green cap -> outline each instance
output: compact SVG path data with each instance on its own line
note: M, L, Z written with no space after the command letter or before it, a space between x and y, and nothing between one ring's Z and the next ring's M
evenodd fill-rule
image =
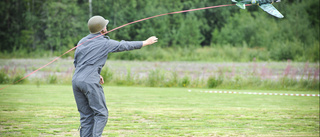
M88 26L90 33L94 34L99 32L103 30L109 22L109 21L104 19L103 17L99 16L94 16L90 18L88 22Z

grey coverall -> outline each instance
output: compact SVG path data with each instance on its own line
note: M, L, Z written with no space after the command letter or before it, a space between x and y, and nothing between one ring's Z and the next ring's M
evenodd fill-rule
M113 52L118 52L131 50L136 49L141 49L143 42L141 41L121 41L119 42L102 36L96 37L101 34L99 33L95 34L90 34L80 40L78 44L83 44L76 48L74 59L75 72L72 79L72 83L74 95L78 110L80 114L80 121L81 125L80 134L81 137L97 137L101 136L108 119L108 110L105 102L105 98L104 94L103 89L99 83L100 79L100 74L101 70L105 63L107 59L108 53Z

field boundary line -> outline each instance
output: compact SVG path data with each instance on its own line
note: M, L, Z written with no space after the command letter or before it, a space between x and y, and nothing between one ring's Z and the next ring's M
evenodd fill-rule
M213 91L209 90L211 91L205 90L206 91L199 90L201 91L196 91L188 90L188 92L193 92L208 93L229 94L240 94L255 95L267 95L282 96L302 96L315 97L319 97L320 95L320 94L297 94L281 93L265 93L249 92L242 92L226 91Z

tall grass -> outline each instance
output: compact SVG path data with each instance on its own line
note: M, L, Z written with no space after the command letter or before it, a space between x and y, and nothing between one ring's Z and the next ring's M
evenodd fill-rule
M319 90L319 68L313 71L311 77L311 72L307 73L310 75L307 79L299 78L301 79L296 78L294 71L290 70L291 68L290 64L288 64L286 69L283 74L280 78L276 79L269 78L271 74L267 68L263 67L260 70L253 61L252 66L252 70L245 74L234 74L234 68L227 68L227 67L218 69L217 71L206 79L202 78L191 78L187 73L183 76L178 77L178 72L174 71L166 71L158 69L150 70L146 77L140 77L132 75L130 69L127 69L127 75L117 75L112 73L108 67L105 67L104 73L109 73L107 74L113 77L107 77L108 81L107 85L145 86L152 87L177 87L200 88L212 88L235 89L262 89L285 90Z
M23 69L19 69L16 67L15 67L12 69L11 70L8 66L4 66L4 67L0 69L0 84L2 84L15 83L15 82L20 83L24 83L28 80L27 79L19 80L22 79L24 77L25 71ZM20 82L18 82L17 81L18 81Z
M153 61L201 61L224 62L248 62L252 60L252 58L256 58L257 61L281 61L285 60L290 59L294 61L298 61L307 62L305 61L318 62L319 60L319 52L315 49L319 49L319 45L314 45L312 50L310 49L303 51L299 54L294 54L294 51L291 51L290 46L278 48L271 49L263 48L255 47L257 48L248 48L244 42L242 47L235 47L231 45L214 45L202 47L191 46L183 47L176 47L162 48L157 45L148 46L143 48L139 50L135 50L128 52L113 53L109 54L109 60L130 60ZM22 48L13 52L0 51L0 58L39 58L52 57L59 56L69 50L65 47L62 51L54 51L54 52L38 49L34 51L29 51ZM66 58L74 58L74 51L72 51L67 54L61 57Z
M155 61L203 61L224 62L229 62L233 61L238 62L247 62L254 58L260 61L267 61L271 60L270 53L266 49L262 48L249 48L245 46L243 47L234 47L230 45L220 46L219 45L214 47L204 47L200 48L192 47L185 47L165 48L161 48L156 46L152 46L148 47L138 50L128 52L114 53L110 54L109 59L116 60L132 60Z
M126 73L122 74L112 70L106 65L101 72L101 74L105 81L105 85L137 86L158 87L176 87L199 88L209 88L232 89L259 89L292 90L319 90L319 67L310 69L308 61L304 67L302 76L299 76L296 69L291 65L291 61L288 61L287 65L282 74L278 75L278 78L274 78L273 72L264 66L258 66L254 60L249 66L245 72L237 72L235 66L224 67L220 67L216 70L212 70L211 76L205 77L193 77L186 73L181 75L181 72L173 70L165 70L160 68L156 68L148 71L147 74L142 76L131 72L131 68L128 66ZM41 76L34 77L22 80L20 83L26 83L35 84L39 86L42 84L71 84L71 81L73 72L73 68L69 68L67 71L51 72L55 70L49 71L50 75L45 75L46 73ZM0 72L0 83L5 84L12 83L22 78L25 74L25 70L19 69L15 67L11 68L5 65Z
M249 48L246 43L243 43L242 46L238 47L229 44L221 45L215 45L200 47L191 46L181 47L175 47L165 48L157 47L157 45L149 46L142 49L129 52L114 53L110 55L110 59L115 60L132 60L155 61L201 61L224 62L248 62L252 60L252 58L256 58L257 61L281 61L289 59L294 61L307 62L305 61L318 62L319 60L319 52L315 49L319 49L319 45L314 45L312 49L305 50L301 50L296 48L293 49L292 47L300 47L296 44L288 43L283 46L271 49L261 47L257 47ZM299 54L295 53L299 50Z

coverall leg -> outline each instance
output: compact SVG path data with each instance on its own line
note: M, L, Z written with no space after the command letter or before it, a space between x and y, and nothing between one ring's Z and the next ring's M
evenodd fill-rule
M81 124L80 135L82 137L100 137L107 122L108 118L108 110L105 103L105 98L103 90L100 84L94 83L90 83L75 81L73 81L73 89L75 98L79 113L80 113L80 120Z

